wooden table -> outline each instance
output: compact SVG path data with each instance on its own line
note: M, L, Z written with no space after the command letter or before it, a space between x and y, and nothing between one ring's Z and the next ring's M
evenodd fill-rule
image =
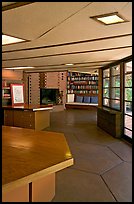
M44 202L51 201L55 194L55 173L69 166L73 165L73 158L63 133L50 132L44 131L36 131L31 129L11 127L7 126L3 126L2 129L2 202Z
M37 105L25 104L22 106L5 106L1 107L4 109L4 125L9 126L13 126L17 127L28 128L38 130L42 130L47 127L50 126L50 112L53 108L53 105Z

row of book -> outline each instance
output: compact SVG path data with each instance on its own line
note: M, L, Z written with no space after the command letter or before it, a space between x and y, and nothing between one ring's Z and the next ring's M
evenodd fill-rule
M77 89L86 89L84 90L93 89L98 89L98 86L96 85L67 85L67 89L74 89L72 90Z
M96 94L94 95L98 94L98 90L67 90L67 94L79 94L77 93L84 94Z
M86 76L82 77L84 76L78 77L73 77L75 76L70 77L70 76L66 79L69 81L79 81L86 80L84 81L94 80L98 80L98 76Z

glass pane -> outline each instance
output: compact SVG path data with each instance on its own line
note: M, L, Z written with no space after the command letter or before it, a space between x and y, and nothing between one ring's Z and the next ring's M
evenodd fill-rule
M125 73L133 72L132 71L132 61L131 61L125 64Z
M109 106L109 99L105 98L103 100L103 105Z
M124 109L126 114L131 115L132 115L132 102L125 102L125 108Z
M124 126L129 129L132 130L132 117L130 116L125 115L124 118L125 123Z
M132 88L130 88L128 87L132 87L132 61L125 63L125 81L124 86L125 94L124 107L124 134L129 137L132 138L132 130L131 132L132 128ZM125 128L129 128L131 130L129 130ZM125 87L127 87L129 88L125 88ZM128 101L125 101L126 100ZM126 114L128 115L125 115Z
M132 74L128 74L126 75L125 76L125 87L132 87Z
M132 138L132 131L128 130L125 128L124 129L124 134L129 137Z
M120 101L118 100L111 100L111 107L115 109L120 110Z
M105 88L104 90L103 88L103 97L108 97L109 99L109 89Z
M118 65L111 68L111 73L112 77L114 75L120 75L120 65Z
M109 78L105 78L104 80L103 78L103 87L109 87Z
M109 77L110 75L110 69L109 68L104 70L103 71L103 79L105 77Z
M130 101L132 101L132 88L125 88L125 100Z
M111 80L111 86L114 87L120 87L120 76L114 76L116 77L112 77Z
M120 99L120 88L111 88L111 98L114 99Z

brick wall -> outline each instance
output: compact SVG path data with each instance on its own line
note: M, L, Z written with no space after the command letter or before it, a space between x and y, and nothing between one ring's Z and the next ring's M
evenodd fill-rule
M17 71L13 70L2 69L2 80L23 80L23 71L19 71L21 70Z
M64 72L51 72L33 73L24 73L24 77L23 75L25 86L25 101L28 103L36 104L40 104L40 88L58 88L61 94L61 100L59 97L59 103L61 104L66 102L66 81L67 73L66 71ZM29 88L29 92L28 90Z
M63 103L63 105L66 101L66 82L67 72L47 72L46 75L46 79L45 77L46 82L45 87L48 88L58 88L60 92L61 98L59 99L59 103Z
M29 74L24 73L23 75L24 87L24 100L26 104L30 103L28 101L28 87L29 85L28 84Z
M25 91L24 90L25 94L25 99L26 103L31 104L40 104L40 90L39 77L39 73L29 73L31 74L24 73L24 83L25 87L24 85Z
M59 76L58 72L47 72L46 75L46 88L59 88L58 83L59 79L58 76L59 78L58 74Z
M66 96L67 82L67 72L59 72L58 80L59 79L58 85L59 89L62 93L63 96L62 99L63 104L67 103L66 102Z

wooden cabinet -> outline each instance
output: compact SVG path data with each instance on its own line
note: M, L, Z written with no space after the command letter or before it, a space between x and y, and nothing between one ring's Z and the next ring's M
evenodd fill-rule
M7 126L14 126L14 111L12 110L4 110L4 125ZM19 118L18 119L19 121Z
M123 124L122 121L123 117L122 119L122 112L118 111L115 111L107 108L99 107L97 109L97 126L101 128L110 134L115 137L119 137L118 138L122 136L123 129L122 124Z
M4 113L4 125L8 126L12 126L25 128L38 130L42 130L50 125L50 110L53 108L51 107L42 108L44 109L37 108L37 110L35 110L32 108L26 109L28 108L17 108L9 107L11 108L5 107L3 107Z
M35 112L31 111L24 110L23 113L23 127L25 128L34 129L35 127Z
M32 129L36 128L35 127L35 118L34 116L35 112L25 110L21 111L23 110L14 110L14 126L19 127L27 128ZM18 119L19 117L19 121Z
M14 110L4 110L4 125L9 126L21 127L26 128L34 129L35 127L35 112L30 111Z

